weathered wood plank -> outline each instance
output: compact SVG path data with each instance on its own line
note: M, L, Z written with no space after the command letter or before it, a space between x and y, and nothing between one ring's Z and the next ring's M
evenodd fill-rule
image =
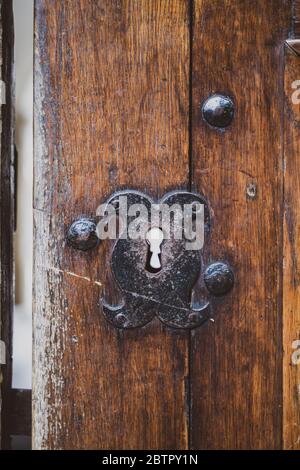
M299 269L300 249L300 215L299 208L300 186L300 168L299 164L300 146L300 56L295 55L287 46L285 53L285 73L284 87L285 91L284 112L284 157L285 167L284 190L284 241L283 264L283 346L284 350L283 375L283 445L285 449L300 449L300 273Z
M107 252L103 245L99 250L82 254L65 246L65 233L68 225L81 214L94 215L97 207L110 193L121 187L137 188L159 197L169 188L187 188L189 171L188 142L189 87L189 1L149 0L69 0L62 2L37 0L35 27L35 250L34 361L33 396L34 448L101 448L120 449L133 448L182 449L188 446L187 378L188 374L188 333L169 329L156 322L135 331L117 331L104 320L99 305L100 294L116 296L105 277L108 266Z
M193 49L193 187L207 196L213 210L213 225L210 249L211 258L228 260L236 273L236 283L232 292L216 308L214 320L192 334L192 447L202 449L276 449L282 446L282 338L281 295L282 217L282 121L283 67L282 44L288 33L292 4L288 1L276 0L267 2L231 0L196 0ZM220 92L233 97L236 109L234 123L224 133L209 127L201 118L200 104L212 92Z
M11 331L13 298L12 294L13 272L13 230L14 226L13 193L13 144L14 140L13 127L13 75L12 71L13 57L13 27L12 4L10 0L0 1L1 21L0 27L1 45L0 57L1 65L1 101L0 107L1 111L0 122L1 129L0 160L0 338L3 342L2 346L5 350L5 365L0 366L0 447L7 448L9 444L8 440L7 429L9 410L9 394L11 387L12 361L12 335Z
M297 38L297 37L300 38L300 0L292 0L292 35Z

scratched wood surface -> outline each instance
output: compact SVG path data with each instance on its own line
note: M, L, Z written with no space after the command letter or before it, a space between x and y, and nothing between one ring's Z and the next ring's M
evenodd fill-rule
M292 19L291 17L292 23L291 33L290 37L295 38L300 38L300 0L292 0Z
M162 196L169 188L187 188L189 174L188 137L189 97L189 1L157 0L70 0L64 1L36 0L35 7L35 193L34 198L35 242L34 366L33 391L34 448L95 448L124 449L129 448L182 449L188 446L187 376L188 372L188 332L170 330L155 321L144 328L133 331L119 331L108 324L102 315L98 300L103 293L110 299L114 297L106 275L108 268L107 251L104 246L91 252L81 253L65 246L65 233L69 223L82 214L94 216L98 205L119 188L129 187L143 190L155 197Z
M300 195L300 169L299 165L300 143L300 52L298 56L287 47L285 49L284 102L284 153L285 167L284 190L284 236L283 269L283 346L284 350L283 373L283 445L285 449L300 450L300 444L300 276L299 267L300 233L299 199ZM296 37L300 38L300 30Z
M191 384L192 390L191 413L191 444L193 448L208 449L266 449L280 448L282 439L282 329L281 306L281 268L282 256L281 235L282 177L283 151L281 137L283 78L283 44L291 24L291 5L289 1L276 0L268 2L258 1L220 0L216 1L200 0L195 2L193 37L193 187L207 196L213 212L213 224L210 248L211 259L226 259L234 268L237 281L233 290L215 309L214 321L192 333ZM234 122L224 133L208 127L202 120L199 110L200 103L214 91L232 96L236 107Z
M13 301L12 293L13 263L13 253L12 249L13 237L13 211L13 171L12 167L13 159L13 106L12 102L13 94L13 77L12 73L13 53L13 30L12 1L0 1L0 48L1 78L5 85L2 85L0 123L0 219L0 339L4 342L2 346L5 350L5 365L0 366L0 448L6 449L9 445L7 432L9 419L9 394L11 386L12 359L11 340L12 307Z
M298 226L299 172L297 162L299 151L299 108L291 102L291 82L300 78L299 58L283 48L285 39L299 37L299 0L246 1L240 0L70 0L64 1L36 0L35 41L35 184L34 207L35 238L34 367L33 413L34 448L185 449L258 449L299 448L299 345ZM93 251L80 253L66 246L65 236L68 225L80 215L94 216L97 207L112 192L125 187L140 189L158 198L168 190L187 188L191 182L192 189L205 195L210 203L213 220L209 251L210 260L227 260L235 271L236 283L232 293L215 305L211 321L192 333L168 329L155 321L143 328L125 332L115 330L103 318L99 304L102 294L110 301L118 301L109 270L109 246L105 243ZM200 104L213 92L228 94L235 102L236 111L232 125L224 133L210 127L201 119Z

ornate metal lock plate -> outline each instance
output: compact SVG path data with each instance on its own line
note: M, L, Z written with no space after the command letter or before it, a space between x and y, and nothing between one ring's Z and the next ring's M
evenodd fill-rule
M148 323L156 316L165 324L170 327L181 328L194 328L200 326L211 316L211 296L223 296L233 288L234 277L231 269L225 262L215 262L205 266L205 245L191 249L187 249L187 237L176 238L176 224L182 224L182 217L171 217L169 238L164 236L163 222L155 228L162 231L163 236L151 242L149 232L151 228L150 221L151 207L156 204L149 196L137 191L122 191L111 196L107 202L106 207L114 207L116 213L120 216L120 196L127 196L127 208L142 204L147 208L147 215L139 215L137 221L129 210L126 217L126 231L132 222L136 230L138 222L140 235L134 239L129 238L124 232L120 233L114 245L111 257L111 267L114 278L123 296L123 301L121 305L111 305L101 298L103 312L108 321L118 328L131 328L140 327ZM192 219L192 225L195 217L193 209L201 206L203 213L204 242L209 235L210 229L210 216L207 202L202 196L188 192L182 191L166 194L159 203L171 208L175 205L182 209L186 206L191 206L192 210L189 215ZM198 292L198 298L195 299L195 292Z

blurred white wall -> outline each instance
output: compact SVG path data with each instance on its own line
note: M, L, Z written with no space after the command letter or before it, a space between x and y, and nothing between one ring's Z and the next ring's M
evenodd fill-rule
M15 235L15 297L13 356L13 388L31 388L32 338L32 219L33 137L33 6L33 0L13 0L15 23L15 64L16 86L16 142L18 153L18 180L17 203L17 231Z

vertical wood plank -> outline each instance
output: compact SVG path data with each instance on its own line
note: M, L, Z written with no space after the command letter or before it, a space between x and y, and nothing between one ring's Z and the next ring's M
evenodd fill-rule
M283 346L284 350L283 385L283 445L285 449L300 449L300 281L299 262L300 240L300 217L299 208L300 186L300 169L299 165L300 143L300 54L299 57L286 46L285 53L285 80L284 87L285 91L284 114L284 149L285 167L284 190L284 242L283 265Z
M211 259L223 259L229 262L235 271L236 281L233 291L215 307L214 320L192 334L191 378L192 382L192 447L202 449L276 449L282 447L282 323L281 310L282 202L282 143L283 73L282 44L288 33L292 4L288 1L274 0L266 2L259 1L221 0L216 1L196 0L193 48L193 187L207 197L211 204L213 221L210 251ZM209 127L201 118L200 105L212 92L219 92L230 96L234 99L236 111L232 126L223 132ZM246 192L250 184L255 191Z
M300 0L292 0L292 34L294 38L299 38L300 36Z
M35 448L183 449L188 447L187 379L188 375L188 333L169 329L155 321L143 328L133 331L117 331L104 320L99 305L100 296L108 291L106 275L108 260L104 246L92 252L80 253L65 246L65 233L69 224L81 214L94 215L97 207L111 192L124 187L139 189L158 197L170 188L187 188L189 171L188 141L189 87L189 1L157 0L67 0L63 2L36 0L35 15L35 178L34 212L35 216L34 346L33 411Z
M0 57L1 69L0 138L0 212L0 337L3 354L0 364L0 448L8 449L9 445L8 426L10 409L9 408L9 397L11 388L12 376L12 330L13 286L13 236L14 224L13 183L14 176L13 171L14 151L13 153L14 134L13 129L14 125L13 104L13 25L12 4L10 0L2 0L0 4ZM5 365L1 364L5 358Z
M6 351L5 350L5 344L2 339L2 319L3 313L1 307L0 312L0 342L1 340L0 347L0 385L1 383L0 392L0 443L1 443L2 430L2 383L3 379L2 372L2 366L5 362ZM2 64L2 11L0 11L0 28L1 26L0 35L0 59ZM1 105L0 130L0 137L2 137L2 107ZM0 284L2 276L1 271L2 261L0 258ZM0 147L0 153L2 157L2 144ZM1 81L2 79L2 70L1 72ZM0 449L2 445L0 444ZM0 6L2 6L1 2ZM1 204L0 207L1 210Z

